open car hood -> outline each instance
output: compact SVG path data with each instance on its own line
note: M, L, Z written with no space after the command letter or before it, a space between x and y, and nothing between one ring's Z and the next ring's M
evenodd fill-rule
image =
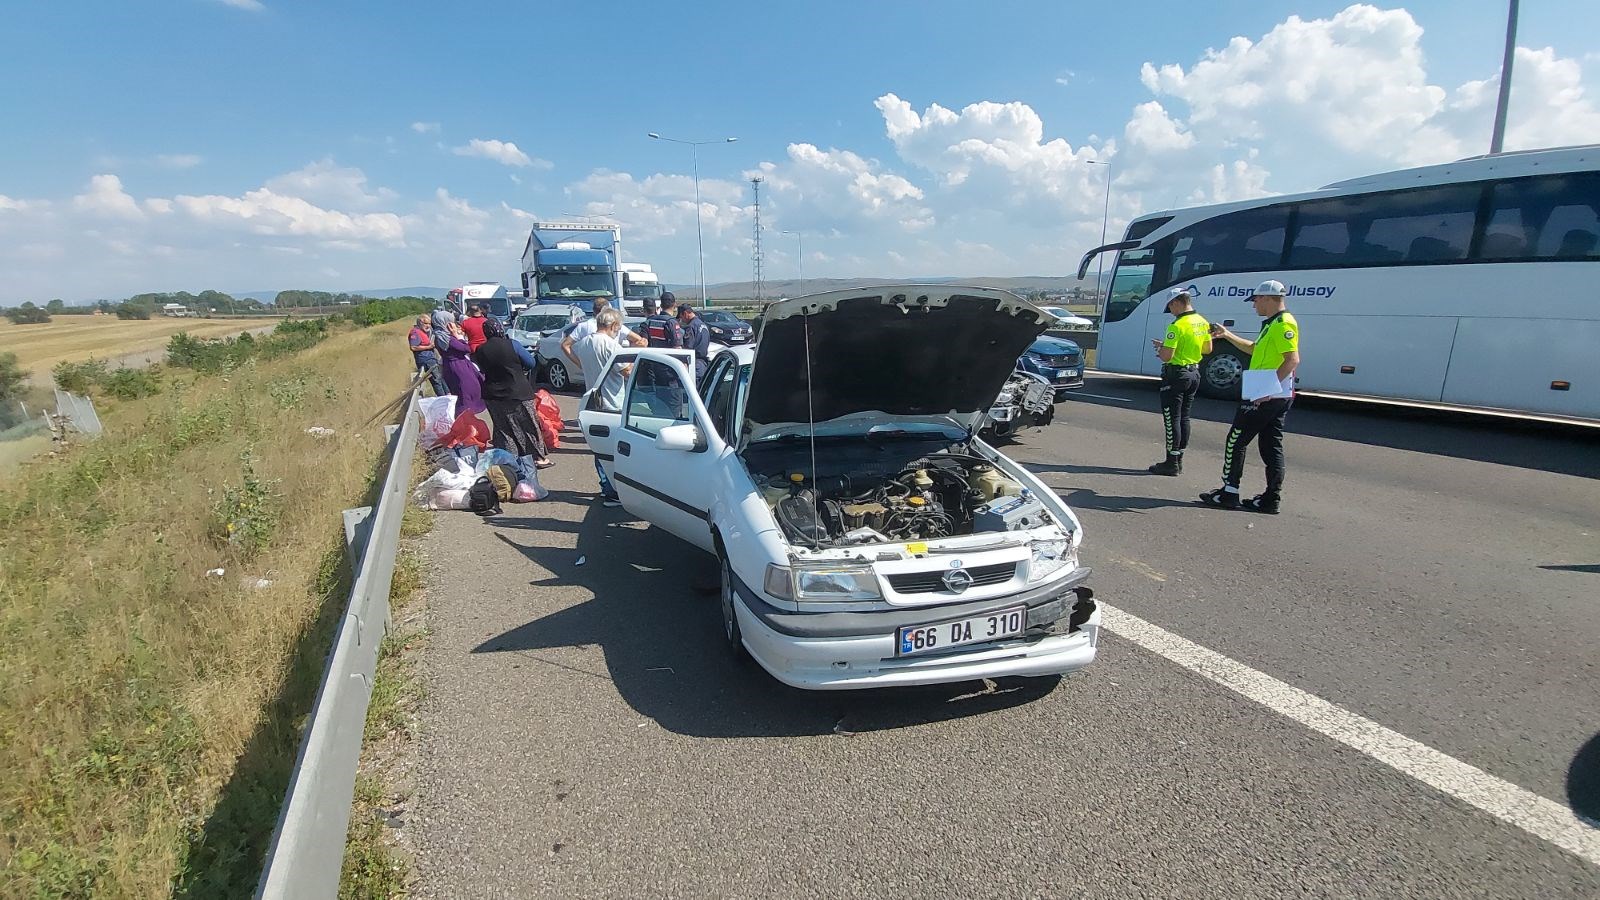
M745 439L750 440L848 416L877 413L876 421L945 419L971 432L1033 340L1045 331L1055 319L1018 296L1003 290L951 285L893 284L815 294L774 303L765 311L745 406Z

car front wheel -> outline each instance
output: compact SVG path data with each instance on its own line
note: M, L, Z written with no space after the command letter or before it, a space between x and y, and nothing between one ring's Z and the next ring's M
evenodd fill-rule
M727 648L735 659L742 662L750 659L748 651L744 646L735 608L736 587L731 567L726 556L720 558L721 569L720 604L723 621L723 630Z
M571 379L563 363L559 361L553 360L548 363L546 371L546 378L552 389L558 392L565 391L571 387Z

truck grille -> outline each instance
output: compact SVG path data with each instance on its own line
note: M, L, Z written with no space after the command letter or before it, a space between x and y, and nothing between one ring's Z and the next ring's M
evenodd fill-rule
M887 576L889 582L896 592L904 594L929 593L946 590L942 579L947 569L925 572L895 574ZM972 587L1001 585L1015 577L1017 562L1008 562L997 564L972 567L965 569L973 578Z

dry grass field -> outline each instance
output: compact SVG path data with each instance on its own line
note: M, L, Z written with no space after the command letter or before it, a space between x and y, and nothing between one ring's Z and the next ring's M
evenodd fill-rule
M0 350L15 352L22 370L37 377L47 375L54 365L63 361L77 361L92 358L109 360L132 354L160 350L174 333L185 331L196 337L216 338L270 325L276 320L169 318L161 317L148 320L122 320L112 316L58 316L46 324L20 325L0 320Z
M119 403L102 411L107 436L0 477L0 897L239 897L252 892L349 577L342 550L340 509L361 504L384 440L373 414L407 385L412 367L402 344L405 322L336 334L311 349L278 360L248 362L224 376L186 378L154 397ZM161 340L161 331L197 322L111 322L95 333ZM334 429L332 437L306 433L313 424Z

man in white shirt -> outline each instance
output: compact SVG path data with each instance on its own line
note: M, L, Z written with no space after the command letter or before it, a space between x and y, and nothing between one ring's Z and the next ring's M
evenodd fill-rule
M594 315L580 323L561 342L562 351L579 369L579 373L584 375L585 392L593 387L580 358L574 354L574 346L596 332L599 315L610 308L609 300L598 297L594 302ZM620 330L618 341L634 347L644 347L649 343L644 337L634 334L625 327L620 325L621 315L619 311L618 318ZM600 377L598 371L593 377Z
M612 367L612 363L621 348L618 339L623 330L621 313L610 308L599 311L593 318L595 328L566 352L587 375L585 379L586 390L584 400L580 401L580 408L587 404L589 395L598 392L602 408L612 411L621 411L623 402L626 379L632 368L631 363ZM602 505L609 507L620 506L620 501L597 456L595 462L601 489Z

